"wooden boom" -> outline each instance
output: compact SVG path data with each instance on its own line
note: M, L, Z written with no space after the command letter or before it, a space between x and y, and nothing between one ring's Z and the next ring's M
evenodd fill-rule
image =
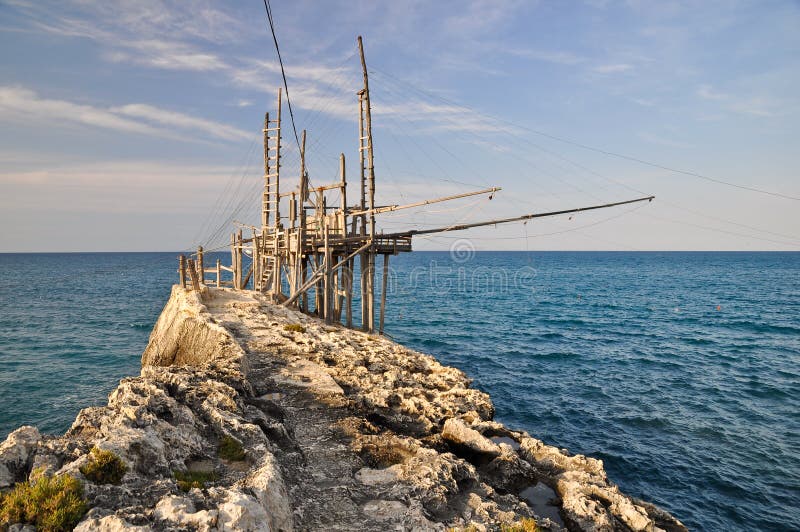
M516 217L479 222L467 224L460 224L440 228L419 230L412 230L403 232L381 235L388 238L407 237L418 235L463 230L477 227L522 221L532 219L586 211L607 208L622 205L645 201L652 201L656 196L649 196L641 198L599 205L569 209L564 210L530 214Z

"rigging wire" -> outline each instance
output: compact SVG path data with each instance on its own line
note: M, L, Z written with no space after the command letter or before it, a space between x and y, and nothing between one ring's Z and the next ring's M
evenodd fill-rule
M788 195L783 193L739 184L691 171L679 169L627 155L591 146L542 131L515 123L507 120L492 116L477 110L435 94L427 93L431 98L435 98L450 105L456 106L496 121L563 143L605 155L630 161L671 172L690 176L735 188L796 201L800 201L800 197ZM375 69L378 72L419 92L427 92L385 72Z
M527 138L507 130L506 133L511 140L521 144L525 143L550 156L565 162L577 168L582 171L606 181L635 192L645 194L642 190L599 173L571 159L538 144ZM660 203L697 216L747 229L759 233L763 233L798 242L798 237L776 232L694 210L667 200L661 196ZM379 76L386 81L394 80L399 88L402 84L414 91L419 95L432 101L436 99L449 103L462 109L477 113L494 120L503 121L494 117L469 108L418 88L387 73L376 71ZM539 171L588 195L597 198L597 196L586 191L541 168L537 168ZM525 163L523 157L511 150L511 156ZM742 234L741 236L757 239L762 238L758 236ZM470 130L465 131L486 142L485 140ZM569 170L560 165L555 165L563 171L570 172ZM520 199L506 198L514 203L519 203ZM507 122L505 123L524 129L530 129ZM763 237L763 241L772 242L776 241ZM444 116L441 119L455 123ZM701 226L713 231L714 227ZM527 162L536 166L534 162Z
M293 129L294 136L299 150L300 148L300 142L296 127L291 101L290 101L288 85L281 55L274 27L274 23L269 0L264 0L264 4L266 11L269 24L279 61L282 76L286 93L286 98L288 106Z

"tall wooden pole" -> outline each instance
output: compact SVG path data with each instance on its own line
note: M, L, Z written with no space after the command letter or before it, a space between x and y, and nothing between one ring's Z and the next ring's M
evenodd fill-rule
M179 255L179 270L178 268L179 275L179 282L182 288L186 288L186 257L183 255Z
M389 256L388 254L384 254L382 285L381 299L379 321L379 334L383 335L387 289L388 274Z
M197 263L199 275L199 280L200 284L205 284L205 271L204 266L203 247L198 245L197 256Z
M262 196L262 233L264 235L269 224L270 175L269 135L269 112L265 113L263 133L263 146L264 158L263 162L264 168L264 188Z

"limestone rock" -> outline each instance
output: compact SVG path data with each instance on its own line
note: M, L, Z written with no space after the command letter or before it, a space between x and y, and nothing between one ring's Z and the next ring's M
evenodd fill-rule
M11 433L0 446L0 488L10 487L13 483L24 479L33 460L33 454L42 438L38 430L31 426L22 426Z
M464 422L458 419L452 418L446 421L442 430L442 437L446 440L464 447L475 453L484 454L492 456L499 456L501 453L500 447L477 431L468 427Z

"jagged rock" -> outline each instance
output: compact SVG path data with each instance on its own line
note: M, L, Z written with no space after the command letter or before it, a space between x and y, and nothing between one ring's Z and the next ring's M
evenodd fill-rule
M464 422L458 419L448 419L444 424L441 435L446 440L466 448L475 453L488 455L493 457L501 455L501 451L498 445L494 443L477 431L468 427Z
M31 426L22 426L11 433L0 446L0 488L10 487L13 483L23 479L33 461L33 453L43 437L36 428Z
M244 484L260 503L267 512L269 516L270 529L288 531L292 529L292 519L289 498L276 462L271 453L265 452L257 469L245 480Z
M161 499L156 506L153 515L156 520L163 521L178 525L186 526L201 532L216 530L218 512L215 510L205 510L197 511L190 498L170 495Z
M271 303L258 293L209 288L200 294L175 287L144 351L140 376L122 380L105 406L83 409L65 436L42 438L32 426L16 430L0 447L0 489L30 476L33 466L41 467L41 474L71 474L83 480L90 511L75 530L206 530L210 531L375 530L436 530L472 526L478 530L492 530L535 514L518 492L540 481L556 489L560 514L568 530L681 531L686 527L663 510L625 496L607 478L601 461L565 452L491 420L495 410L488 395L472 388L465 373L382 338L325 324L313 318ZM129 468L120 485L91 483L79 473L93 446L115 452ZM221 459L219 447L225 436L242 443L244 460ZM541 530L562 531L560 524L537 517ZM285 331L284 325L302 325L303 332Z
M254 498L236 490L230 490L223 503L219 505L218 531L223 532L231 531L244 532L270 532L280 530L271 528L270 517L262 506Z
M76 526L73 532L117 532L121 531L128 532L148 532L153 529L148 526L141 526L133 525L121 518L114 515L110 515L100 518L87 518Z

